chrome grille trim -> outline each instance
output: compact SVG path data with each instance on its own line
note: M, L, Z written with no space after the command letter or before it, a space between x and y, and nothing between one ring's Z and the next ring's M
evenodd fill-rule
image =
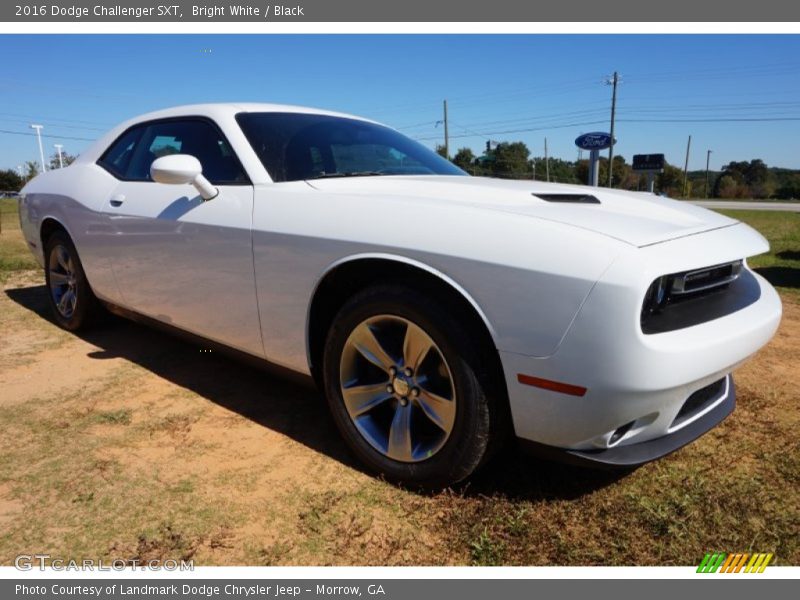
M691 271L673 277L670 293L674 295L690 294L726 285L736 280L740 275L743 269L743 260L738 260L729 263L725 263Z

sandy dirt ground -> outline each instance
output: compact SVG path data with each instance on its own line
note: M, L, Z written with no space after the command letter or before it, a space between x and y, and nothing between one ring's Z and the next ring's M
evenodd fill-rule
M556 524L583 510L601 516L618 499L639 508L641 499L630 500L631 493L658 494L648 481L683 464L720 459L718 470L729 460L758 462L758 448L766 448L779 471L781 449L760 441L737 457L713 457L727 437L746 436L752 420L761 422L759 434L768 441L770 427L797 432L800 305L787 301L782 326L774 341L736 374L742 399L735 415L688 454L664 466L644 468L626 478L595 479L576 490L555 482L573 472L519 458L496 478L483 474L470 490L426 496L395 488L361 471L339 439L319 394L149 328L114 318L93 331L76 335L60 330L50 321L40 272L30 271L12 275L0 296L0 404L3 426L0 436L0 563L8 565L19 552L46 552L66 557L185 558L204 564L456 564L504 562L539 562L602 563L612 555L558 551L556 538L569 541L569 527L537 529L543 517ZM642 550L632 540L628 548L613 555L614 562L681 562L668 551ZM784 544L784 553L796 553L796 544L784 539L798 522L794 511L771 545ZM609 519L631 519L631 535L648 528L652 516L645 505L640 517L609 514ZM796 476L796 445L782 450L794 455L785 467L787 481ZM526 479L522 492L517 474L541 470L540 479ZM605 535L590 528L575 531L577 549L580 535ZM520 548L534 549L540 543L540 560ZM499 505L497 521L483 518ZM456 524L459 515L477 522ZM696 540L697 550L714 539Z

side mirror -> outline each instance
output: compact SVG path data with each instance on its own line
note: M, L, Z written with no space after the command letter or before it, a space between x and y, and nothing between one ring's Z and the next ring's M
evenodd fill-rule
M151 178L156 182L166 184L190 184L194 186L205 201L211 200L218 195L218 191L202 174L202 166L199 160L193 156L184 154L173 154L161 157L153 161L150 170Z

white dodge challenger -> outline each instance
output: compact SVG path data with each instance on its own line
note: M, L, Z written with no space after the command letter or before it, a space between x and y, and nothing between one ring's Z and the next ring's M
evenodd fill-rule
M117 126L66 168L37 176L21 191L20 218L25 239L44 270L55 321L70 331L86 326L101 308L168 328L315 382L324 392L337 427L353 452L371 469L406 485L443 486L465 479L505 441L515 438L544 455L587 464L630 467L664 456L702 435L733 411L735 400L731 371L769 341L780 321L781 303L773 287L747 266L746 258L768 251L766 239L741 222L697 207L651 195L587 187L471 177L436 154L388 127L349 115L271 104L212 104L179 107L145 115Z

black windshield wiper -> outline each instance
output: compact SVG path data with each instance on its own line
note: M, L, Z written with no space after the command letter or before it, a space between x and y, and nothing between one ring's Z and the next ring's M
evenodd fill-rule
M354 171L352 172L343 172L321 173L312 177L308 177L307 179L322 179L327 178L350 177L377 176L388 175L388 173L377 171Z

